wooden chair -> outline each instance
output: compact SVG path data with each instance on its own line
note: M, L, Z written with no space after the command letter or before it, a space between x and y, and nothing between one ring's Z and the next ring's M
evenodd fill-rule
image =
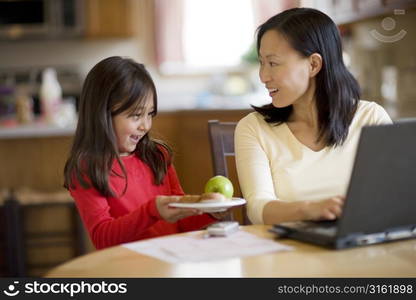
M229 178L229 173L227 165L227 157L235 157L234 144L234 133L237 122L220 122L217 120L208 120L208 127L211 149L211 153L213 165L214 175L221 175ZM247 225L251 224L247 216L246 211L246 206L243 206L242 210L243 220L243 225Z
M64 262L60 261L53 262L32 264L28 262L28 251L35 249L45 249L49 247L70 247L72 252L72 258L85 253L86 249L83 226L73 201L66 193L39 193L27 191L22 193L18 193L10 192L4 200L2 207L2 213L4 217L5 228L3 236L5 255L6 273L8 277L24 277L31 276L29 269L48 269ZM69 209L72 226L69 231L58 230L55 228L48 228L39 232L25 226L25 215L31 211L48 208L56 208L58 207L65 207Z

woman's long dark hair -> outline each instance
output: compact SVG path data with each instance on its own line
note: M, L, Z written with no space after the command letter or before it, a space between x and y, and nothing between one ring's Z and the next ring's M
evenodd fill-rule
M316 77L316 88L315 95L318 114L319 134L318 141L323 140L327 146L335 146L342 145L348 134L348 129L356 110L360 96L360 89L358 83L345 66L342 57L342 46L340 36L337 28L333 21L325 14L317 10L309 8L294 8L282 12L272 17L259 27L257 33L257 49L259 53L262 37L268 30L275 30L284 36L295 50L305 57L308 57L314 53L320 54L323 62L322 67ZM277 108L270 104L259 107L252 106L258 112L264 116L267 122L279 124L287 122L293 110L293 105L282 108Z
M68 188L75 188L74 180L78 181L82 187L87 188L91 185L105 196L114 196L114 192L109 188L109 176L119 176L126 179L125 191L127 187L127 174L119 155L118 147L112 121L112 117L126 111L133 112L143 106L148 95L153 95L154 113L157 114L157 97L155 85L151 77L143 65L135 62L131 59L114 56L102 60L92 68L85 80L82 90L79 108L79 117L75 136L70 154L65 166L64 173L65 178L64 187ZM164 143L151 139L147 133L138 143L135 153L141 160L149 166L154 175L154 183L160 186L170 163L171 151ZM111 169L115 160L120 166L123 174L117 174Z

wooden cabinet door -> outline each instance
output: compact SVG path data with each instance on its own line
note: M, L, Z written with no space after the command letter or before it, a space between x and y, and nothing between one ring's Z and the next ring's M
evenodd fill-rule
M133 35L132 25L131 4L130 0L87 0L85 9L86 13L86 36L90 38L121 37L129 37Z

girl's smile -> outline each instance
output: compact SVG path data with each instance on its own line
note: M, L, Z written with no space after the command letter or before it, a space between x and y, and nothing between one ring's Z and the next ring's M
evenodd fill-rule
M138 143L148 132L151 128L152 124L152 119L154 115L153 95L151 94L146 97L145 105L141 107L135 112L125 111L117 115L113 116L113 126L116 136L119 154L120 156L128 155L135 151Z

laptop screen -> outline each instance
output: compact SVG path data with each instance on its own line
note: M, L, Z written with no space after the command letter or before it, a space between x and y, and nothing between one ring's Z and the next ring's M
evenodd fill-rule
M343 214L339 222L338 236L342 236L356 232L368 233L385 231L387 229L416 224L416 120L410 120L388 125L365 127L362 130L344 208Z

